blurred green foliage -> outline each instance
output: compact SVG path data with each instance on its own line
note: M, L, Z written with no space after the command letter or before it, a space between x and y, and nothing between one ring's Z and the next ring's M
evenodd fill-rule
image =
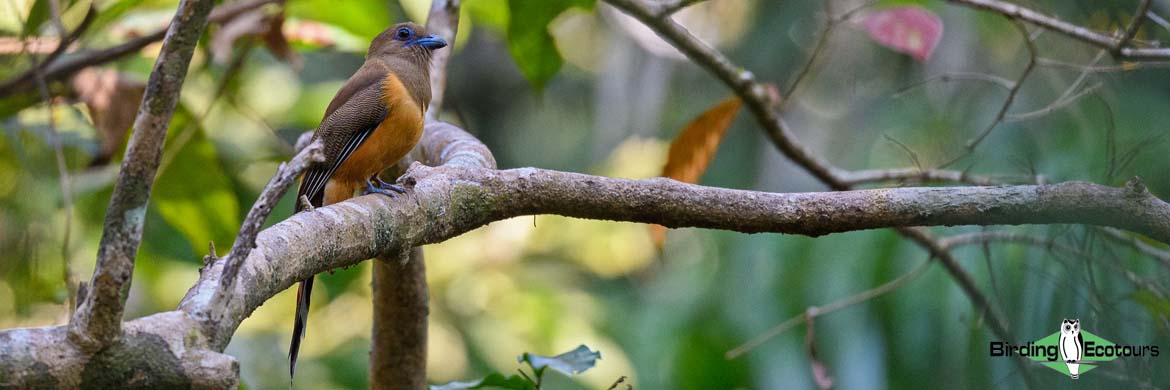
M537 90L542 89L549 79L559 71L563 61L548 30L549 24L564 11L571 7L592 8L594 0L551 0L538 3L524 0L508 0L509 19L508 28L508 47L520 70L532 83Z
M513 372L519 351L550 354L584 343L606 353L593 369L573 378L549 376L546 388L606 388L623 375L637 388L812 388L803 324L734 360L723 353L793 316L895 279L928 259L926 252L886 229L815 237L741 234L693 229L672 230L661 253L655 251L643 225L539 216L497 222L426 250L431 297L429 376L433 384ZM460 123L486 142L503 168L530 166L633 178L657 176L670 140L690 119L730 94L726 87L699 68L670 54L652 34L604 5L588 11L592 1L465 0L442 119ZM330 98L362 61L366 43L386 25L425 12L427 2L290 0L285 31L305 59L303 70L292 69L257 45L236 44L245 61L237 73L211 61L206 45L198 48L184 90L182 112L173 121L147 219L127 313L131 318L174 308L194 279L209 240L225 253L243 214L302 132L315 128ZM984 128L1001 106L1005 91L991 84L965 81L933 82L906 91L906 86L946 72L977 72L1015 78L1027 57L1019 35L1004 18L934 1L914 1L938 13L946 25L943 42L927 64L886 50L847 24L835 29L824 54L784 112L797 137L839 166L854 169L937 165L962 151L963 142ZM82 104L62 99L52 106L26 96L0 102L10 115L0 119L0 328L57 324L65 321L64 258L71 262L74 280L88 280L118 163L88 168L101 140ZM1063 318L1080 318L1084 328L1118 343L1168 345L1167 267L1084 226L931 228L938 236L995 231L1033 234L1078 252L1005 243L957 248L955 256L1006 315L1019 342L1050 334ZM940 266L888 295L815 319L818 355L839 388L984 387L1024 384L1017 365L987 356L990 333L983 319ZM1158 69L1089 73L1085 86L1100 84L1099 90L1034 120L1004 122L957 168L976 174L1044 175L1048 181L1087 180L1117 186L1136 174L1161 198L1170 198L1167 134L1170 72ZM785 85L802 66L820 28L820 1L711 0L677 18L762 80ZM320 276L295 388L365 388L371 318L369 265L365 264ZM739 116L701 184L768 191L820 191L826 188L776 152L747 114ZM240 359L243 382L249 388L287 387L285 356L296 294L290 290L271 299L244 322L226 351ZM79 42L82 48L105 47L164 26L176 1L99 1L97 25ZM1081 386L1133 386L1170 384L1165 355L1101 367L1074 383ZM1060 97L1082 72L1078 67L1042 66L1025 84L1011 114L1041 109ZM1136 4L1045 1L1038 4L1067 20L1110 32L1125 23ZM13 0L14 14L0 14L0 34L6 37L55 35L36 10L43 2ZM1038 35L1042 56L1087 65L1097 51L1051 32ZM66 219L49 133L48 115L54 115L70 174L75 213ZM105 66L145 81L158 49L152 46ZM0 54L0 78L7 79L32 64L30 54ZM1040 369L1029 371L1040 386L1070 386L1068 379ZM1139 39L1170 40L1168 30L1148 22ZM269 225L291 214L292 198L285 196ZM66 2L66 15L79 15L87 1Z

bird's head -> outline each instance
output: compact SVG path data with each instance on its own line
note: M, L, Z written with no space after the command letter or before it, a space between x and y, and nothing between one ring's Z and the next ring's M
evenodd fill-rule
M375 37L370 46L367 57L380 57L384 56L395 57L415 58L429 60L431 51L448 46L448 44L444 39L436 35L428 34L424 27L412 22L404 22L392 26Z

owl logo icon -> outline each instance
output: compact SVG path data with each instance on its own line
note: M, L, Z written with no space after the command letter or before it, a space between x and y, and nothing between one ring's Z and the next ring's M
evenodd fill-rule
M1059 348L1061 358L1067 365L1069 373L1072 379L1079 379L1080 361L1083 356L1084 346L1084 342L1082 337L1079 319L1064 319L1060 327Z

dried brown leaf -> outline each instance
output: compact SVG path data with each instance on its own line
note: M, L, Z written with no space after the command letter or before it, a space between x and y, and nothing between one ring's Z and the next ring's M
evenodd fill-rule
M91 164L93 166L106 164L122 145L129 130L133 124L145 90L145 83L114 70L90 67L79 71L70 81L70 85L76 97L87 106L90 116L101 139L101 144L98 152Z
M695 183L701 178L715 154L723 138L739 110L741 106L741 100L734 96L726 99L711 108L690 122L679 134L671 144L666 165L663 170L663 176L687 183ZM666 228L660 225L650 225L651 238L657 247L661 248L665 239Z
M815 307L809 307L806 312L806 339L805 337L806 350L810 363L810 370L818 389L826 390L832 388L834 381L824 363L819 360L817 350L815 344L815 319L819 310Z
M225 21L222 25L213 35L211 45L212 58L215 63L222 65L229 62L235 43L242 39L255 38L260 39L274 56L290 64L294 69L299 70L302 65L302 59L290 45L283 31L284 19L283 9L260 7L237 14Z
M262 37L266 47L272 54L288 63L295 70L299 71L303 65L303 60L290 44L284 32L284 24L285 18L283 12L271 16L268 21L269 27Z

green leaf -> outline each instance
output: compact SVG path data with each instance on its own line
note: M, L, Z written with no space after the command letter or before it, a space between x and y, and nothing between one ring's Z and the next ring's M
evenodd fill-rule
M1161 298L1153 292L1147 289L1142 289L1136 291L1131 294L1131 298L1143 306L1152 317L1165 318L1170 318L1170 301Z
M345 1L298 1L288 2L286 6L286 14L290 17L313 20L333 25L349 32L369 42L378 34L391 26L394 22L392 13L387 7L385 1L363 0L347 0Z
M574 375L586 371L594 366L597 359L601 357L599 351L593 351L584 345L580 345L574 350L551 357L544 356L528 353L522 354L518 359L519 362L526 362L536 370L541 371L546 368L551 368L567 375Z
M508 21L509 17L508 10L508 0L468 0L463 3L463 7L468 13L477 25L481 25L490 27L502 33L507 31Z
M434 385L430 386L430 390L454 390L473 389L498 388L512 390L535 390L535 385L526 379L517 375L513 375L506 377L498 373L492 373L484 378L476 381L455 381L442 385Z
M49 8L48 1L44 0L33 1L33 4L24 23L21 33L21 38L22 40L35 33L41 24L48 20L50 12Z
M238 201L232 190L232 185L218 158L214 145L206 138L200 129L193 129L194 133L158 178L153 188L152 203L161 216L185 237L196 251L206 248L209 241L215 241L218 248L228 248L232 243L240 221L240 213ZM176 113L176 120L172 121L171 129L175 129L168 138L168 149L178 145L172 145L189 117Z
M508 46L511 54L521 71L537 90L542 90L547 81L559 71L563 61L548 30L548 25L565 10L572 7L592 8L595 0L550 0L539 2L524 0L509 0L508 7L510 21L508 25Z
M102 29L122 16L127 12L143 3L144 0L118 0L106 6L100 10L92 23L90 27L91 31L97 31Z

